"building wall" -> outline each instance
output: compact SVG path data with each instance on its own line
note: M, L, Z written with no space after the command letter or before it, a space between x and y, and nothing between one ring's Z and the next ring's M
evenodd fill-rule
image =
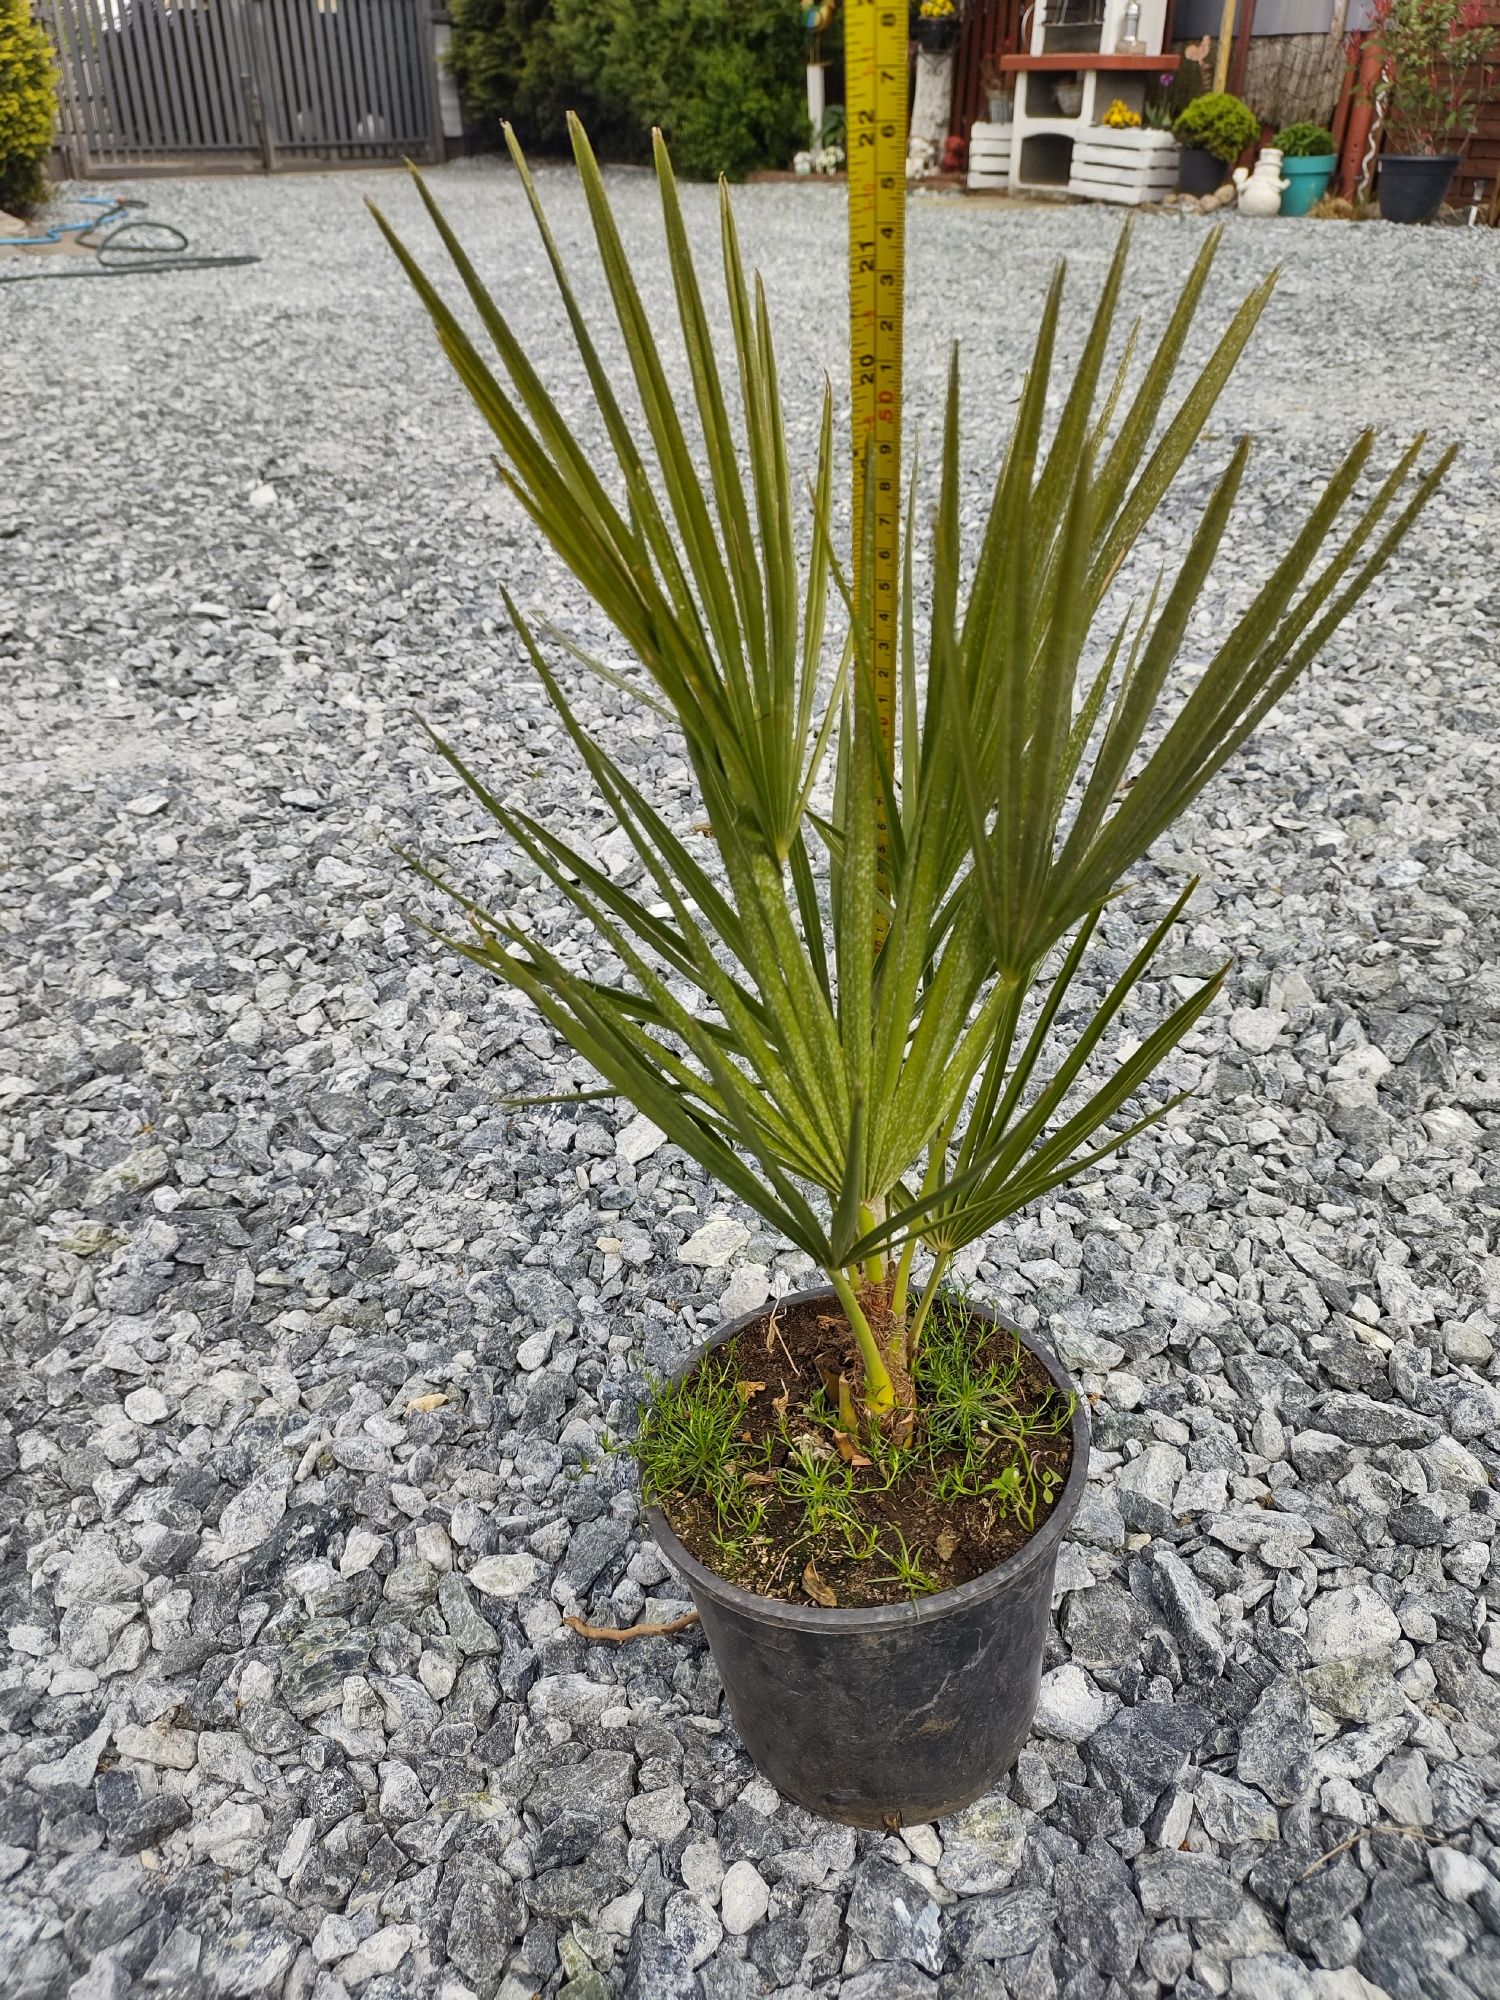
M1255 0L1252 37L1328 35L1332 31L1340 35L1369 26L1372 0L1310 0ZM1176 0L1173 18L1173 35L1175 40L1196 39L1206 33L1217 37L1222 15L1222 0ZM1243 15L1243 0L1238 11Z

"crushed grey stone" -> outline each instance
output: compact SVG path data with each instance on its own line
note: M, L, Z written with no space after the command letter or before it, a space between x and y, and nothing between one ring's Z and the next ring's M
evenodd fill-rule
M562 1615L621 1625L683 1608L619 1454L652 1375L810 1271L626 1105L509 1105L595 1081L525 1009L413 930L448 915L388 850L428 854L584 968L598 952L430 753L412 710L624 881L632 869L500 615L498 585L612 662L619 648L493 482L486 441L359 205L369 191L426 252L431 239L397 174L154 181L140 192L203 244L263 251L258 267L22 290L14 305L26 353L68 355L3 405L0 592L8 850L0 1008L6 1394L0 1414L0 1957L17 2000L616 2000L1204 2000L1452 2000L1500 1993L1500 1629L1495 1145L1500 1089L1495 703L1498 415L1487 374L1500 243L1493 232L1230 221L1191 364L1273 256L1284 277L1214 427L1120 589L1179 559L1232 433L1257 436L1239 515L1183 649L1196 674L1348 440L1374 421L1379 468L1415 429L1464 440L1459 465L1368 606L1106 912L1079 993L1096 999L1184 875L1202 886L1131 1031L1228 960L1228 993L1173 1057L1166 1084L1196 1093L1163 1124L974 1248L965 1277L1064 1356L1094 1410L1094 1475L1061 1560L1040 1727L1001 1788L934 1828L854 1832L782 1805L744 1759L701 1635L591 1648ZM909 419L931 438L954 332L964 340L966 527L978 522L1053 257L1089 292L1119 228L1102 207L994 208L918 196L910 209ZM825 369L843 397L843 195L767 185L735 197L777 324L794 468L810 460ZM582 397L510 171L473 159L433 182L570 413ZM578 710L675 824L697 818L683 758L644 711L567 667ZM1202 225L1144 215L1126 291L1149 348ZM653 309L669 283L647 179L610 177ZM540 179L570 257L586 232L575 183L551 168ZM713 190L685 190L687 222L712 255ZM1070 305L1059 330L1064 380L1084 334Z

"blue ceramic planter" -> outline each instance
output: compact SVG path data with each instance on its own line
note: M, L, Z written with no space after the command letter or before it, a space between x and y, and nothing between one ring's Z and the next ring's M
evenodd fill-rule
M1323 197L1337 163L1337 156L1333 154L1299 157L1283 157L1280 174L1291 183L1283 190L1280 212L1283 216L1304 216Z

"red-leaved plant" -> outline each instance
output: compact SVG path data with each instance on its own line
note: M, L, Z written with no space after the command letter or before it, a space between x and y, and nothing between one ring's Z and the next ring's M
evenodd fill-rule
M1460 152L1476 128L1479 108L1496 81L1500 29L1485 23L1482 0L1375 0L1370 36L1382 57L1380 74L1372 95L1383 103L1386 125L1395 151L1428 156Z

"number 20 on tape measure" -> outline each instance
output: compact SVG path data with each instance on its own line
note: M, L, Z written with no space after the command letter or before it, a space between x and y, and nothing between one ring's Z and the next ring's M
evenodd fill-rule
M908 9L889 0L846 0L845 35L852 417L854 562L857 586L864 586L864 541L867 504L872 515L873 549L868 584L877 706L887 744L892 736L898 623L902 393L902 364ZM874 489L867 500L867 477Z

